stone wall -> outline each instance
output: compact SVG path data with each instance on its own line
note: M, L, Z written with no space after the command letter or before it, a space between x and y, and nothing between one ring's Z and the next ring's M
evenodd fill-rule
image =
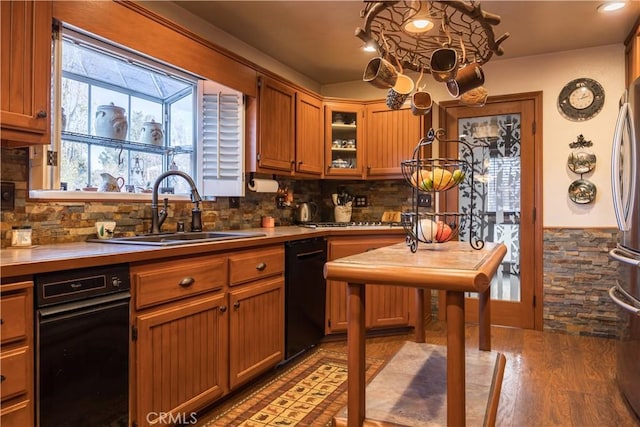
M615 283L617 272L617 263L609 259L608 252L615 246L617 230L613 228L597 229L563 228L545 228L543 256L544 268L544 293L543 322L545 331L555 331L578 335L585 335L603 337L618 337L621 326L618 307L610 300L607 292Z

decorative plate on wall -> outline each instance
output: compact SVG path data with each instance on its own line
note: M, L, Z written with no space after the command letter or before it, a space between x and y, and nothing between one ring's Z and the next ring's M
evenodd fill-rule
M593 202L595 199L597 191L595 185L591 182L585 179L579 179L572 182L568 190L569 196L572 201L578 204L587 204Z

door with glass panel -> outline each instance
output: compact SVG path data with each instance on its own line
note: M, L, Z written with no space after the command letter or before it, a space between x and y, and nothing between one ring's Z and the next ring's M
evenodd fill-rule
M473 208L473 216L461 220L460 239L468 242L470 229L484 242L500 242L506 244L507 252L491 284L491 323L526 328L540 328L542 311L535 307L536 288L541 290L542 259L541 252L542 237L540 213L541 187L541 142L535 132L536 112L540 101L535 95L525 94L522 99L517 96L502 97L491 100L482 108L462 106L456 102L442 102L440 119L448 139L464 139L473 143L474 181L466 180L456 190L442 194L439 202L444 205L443 211L459 211L468 214ZM464 144L446 143L439 147L444 157L456 157L471 162L472 154ZM478 322L478 295L470 292L465 300L467 321ZM469 227L469 221L473 221L473 226Z

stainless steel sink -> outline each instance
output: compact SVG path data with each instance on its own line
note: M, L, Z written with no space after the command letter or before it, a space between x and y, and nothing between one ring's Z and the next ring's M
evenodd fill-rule
M127 237L121 237L109 239L89 239L90 242L95 242L117 244L133 244L140 245L163 246L182 245L200 243L257 237L261 237L267 235L265 233L255 232L229 231L221 231L219 232L183 232L143 235Z

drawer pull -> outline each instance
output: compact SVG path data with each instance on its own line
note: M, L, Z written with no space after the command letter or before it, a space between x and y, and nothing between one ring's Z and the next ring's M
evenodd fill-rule
M6 380L6 377L4 375L0 375L0 382L2 382Z
M267 266L266 263L262 262L256 266L256 269L259 271L263 271L265 270Z
M184 277L179 283L180 286L184 288L188 287L194 284L195 283L195 279L192 277Z
M219 309L221 313L222 313L226 312L227 308L227 307L223 305L223 307L222 305Z
M237 309L240 307L240 302L238 301L236 301L233 305L234 308Z

